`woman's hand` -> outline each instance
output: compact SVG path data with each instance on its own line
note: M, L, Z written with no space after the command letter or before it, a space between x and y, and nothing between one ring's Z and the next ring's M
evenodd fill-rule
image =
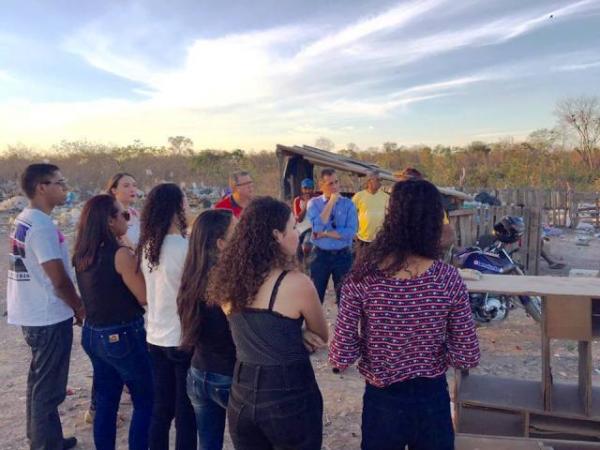
M303 341L304 345L311 354L320 348L327 346L327 342L325 342L316 334L304 328L303 333Z

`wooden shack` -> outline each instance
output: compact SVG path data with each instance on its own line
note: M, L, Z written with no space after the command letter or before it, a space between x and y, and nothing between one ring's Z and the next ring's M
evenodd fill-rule
M354 187L355 191L360 190L360 178L366 176L369 171L377 170L383 181L395 182L396 179L391 171L382 168L375 164L361 161L314 147L308 146L291 146L277 145L276 152L280 167L280 196L282 200L290 201L296 196L300 194L300 182L306 178L314 179L314 166L329 167L354 175L357 181ZM472 196L468 194L452 189L443 187L438 187L442 195L453 198L453 203L461 204L467 200L472 200Z

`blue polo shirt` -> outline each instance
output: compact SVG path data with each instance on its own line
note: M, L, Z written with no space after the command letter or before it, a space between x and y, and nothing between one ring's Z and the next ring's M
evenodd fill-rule
M342 239L325 238L311 239L315 246L323 250L339 250L351 247L353 239L357 232L358 224L357 212L355 206L351 200L345 197L340 197L337 201L332 211L328 223L323 223L320 216L325 207L327 201L323 195L310 199L307 208L307 215L311 223L313 232L336 231L341 235Z

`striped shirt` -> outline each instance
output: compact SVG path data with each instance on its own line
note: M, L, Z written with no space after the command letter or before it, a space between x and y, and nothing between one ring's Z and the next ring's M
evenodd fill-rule
M358 366L360 372L371 385L381 387L419 377L433 378L443 375L449 366L464 369L475 367L481 358L466 286L455 268L436 260L427 271L414 279L402 280L390 277L377 270L357 282L348 279L342 287L340 306L334 336L329 349L329 361L334 367L343 370L360 358Z

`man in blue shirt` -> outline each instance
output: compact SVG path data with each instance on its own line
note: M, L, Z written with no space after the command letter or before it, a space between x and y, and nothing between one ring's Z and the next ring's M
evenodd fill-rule
M311 276L322 304L330 277L332 276L336 293L336 303L339 303L341 282L350 269L352 264L351 250L353 239L357 231L358 223L357 213L354 205L350 199L341 196L339 182L335 169L326 168L321 171L319 183L323 195L314 198L309 201L307 209L307 214L312 226L312 241L315 246L315 257L310 267Z

